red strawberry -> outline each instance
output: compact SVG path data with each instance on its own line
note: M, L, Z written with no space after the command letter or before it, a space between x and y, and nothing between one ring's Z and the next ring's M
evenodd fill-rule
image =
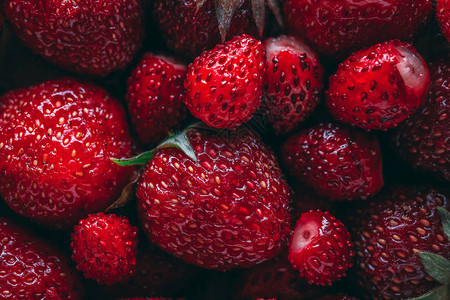
M98 283L109 285L121 282L125 282L135 273L136 269L137 233L137 228L131 225L126 217L119 217L113 214L106 215L101 212L80 221L74 229L71 246L73 254L72 259L77 263L77 269L83 272L85 278L96 280Z
M308 130L303 131L289 138L282 147L281 154L283 160L292 175L305 182L312 187L321 195L338 200L351 200L368 197L379 191L383 185L381 153L378 141L373 137L354 129L348 129L339 125L329 124L321 124Z
M143 144L149 145L153 145L159 142L168 136L169 132L179 129L183 122L187 116L187 110L183 102L184 92L183 82L185 78L187 70L185 65L171 57L159 56L150 53L146 53L143 58L128 80L128 88L127 99L132 120L140 139Z
M355 239L355 243L357 247L357 265L359 269L359 276L363 285L372 295L373 299L406 299L419 296L433 289L438 283L427 272L418 253L424 251L438 254L448 259L450 258L450 242L443 230L440 219L440 215L436 208L438 206L449 208L449 194L430 189L411 187L406 188L398 188L369 202L360 217L360 223L356 224L357 232Z
M323 69L316 55L301 39L289 36L278 36L280 37L267 39L264 43L268 65L266 72L265 94L267 99L264 107L267 111L269 121L277 134L286 134L296 129L301 122L305 120L319 103L322 85Z
M70 1L60 0L46 1L32 0L28 1L14 0L5 0L4 5L4 11L7 19L16 33L28 46L48 60L66 69L76 72L99 76L103 76L113 71L120 70L127 66L141 45L143 34L143 10L139 0L105 0L100 2L92 0L78 1Z
M375 0L358 1L348 0L285 0L284 5L284 12L289 32L301 35L306 38L321 52L326 55L340 54L379 42L395 39L409 40L421 25L427 21L432 8L430 0L407 1L403 0L387 0L383 1Z
M358 298L348 296L344 294L340 293L339 294L329 295L322 297L319 299L316 300L358 300Z
M251 119L254 113L260 105L263 91L263 86L266 67L265 53L261 42L246 35L241 35L224 44L218 45L212 50L204 52L190 64L185 84L187 96L185 102L192 114L210 126L218 128L235 128Z
M450 40L450 1L448 0L437 0L436 15L436 17L439 23L442 32L449 42Z
M318 285L329 285L345 276L348 268L352 266L351 262L354 255L354 246L350 239L350 234L341 222L328 212L316 211L310 211L301 215L291 236L289 247L289 260L295 269L299 269L301 276L305 277L309 282Z
M327 94L327 104L335 119L367 130L376 129L385 130L396 126L416 111L418 107L424 103L430 79L429 71L426 64L422 58L411 45L397 40L375 45L369 48L356 52L340 65L336 74L330 77L330 85Z
M0 218L0 299L82 299L83 289L80 279L77 273L69 267L69 262L64 255L49 245L43 240L39 239L18 227L8 220Z
M103 90L91 84L82 84L70 78L45 82L37 86L9 92L0 98L0 194L10 207L20 214L34 219L48 226L65 227L72 224L89 213L104 209L119 197L123 188L128 182L133 170L115 165L109 158L127 156L131 155L131 144L123 108Z
M450 181L450 66L449 61L445 62L443 61L430 65L432 88L426 104L421 107L418 112L401 124L393 137L394 145L400 156L412 165L420 169L429 170L439 174L448 181Z
M166 251L188 262L205 268L225 270L241 267L250 267L275 256L283 245L290 229L290 218L288 210L289 198L289 189L283 179L274 154L260 139L251 132L243 129L233 132L226 131L219 136L208 130L189 129L185 138L192 146L197 162L177 148L165 148L156 152L140 179L137 190L138 205L143 228L149 238Z

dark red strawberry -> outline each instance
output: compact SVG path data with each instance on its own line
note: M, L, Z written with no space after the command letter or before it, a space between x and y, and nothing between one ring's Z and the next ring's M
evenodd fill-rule
M357 300L359 299L355 297L351 297L347 295L340 293L338 294L332 294L322 297L316 300Z
M430 80L429 71L425 62L410 44L404 43L397 40L378 44L366 49L361 50L353 54L339 66L337 73L330 77L330 85L327 94L327 104L334 118L340 121L369 130L374 129L380 129L385 130L396 126L416 111L417 108L425 102L426 95Z
M111 285L120 282L127 282L136 270L137 228L131 225L127 218L117 216L113 214L106 215L101 212L80 221L74 229L71 245L72 251L72 259L77 263L77 269L84 273L85 278L96 280L100 284Z
M247 35L241 35L224 44L218 45L212 50L204 52L189 65L188 73L184 84L187 95L185 102L192 114L210 126L218 128L235 128L249 120L261 103L266 66L266 62L264 49L260 41L254 39Z
M103 76L113 71L120 70L126 67L141 46L143 35L143 11L140 1L134 0L105 0L100 2L92 0L76 1L55 0L49 1L29 0L31 1L8 0L4 2L5 16L16 33L28 46L48 60L66 69L76 72L99 76Z
M329 285L345 276L348 268L352 266L352 259L355 253L353 244L351 241L349 233L342 223L328 212L316 211L312 211L303 213L297 223L291 237L289 247L289 260L295 269L300 270L300 275L306 278L308 282L318 285Z
M71 226L89 213L104 209L120 196L122 190L129 180L134 169L116 166L109 158L119 158L131 155L131 144L123 107L103 90L91 84L82 84L70 78L45 82L37 86L9 92L0 98L0 194L10 207L20 214L34 219L48 226L61 227Z
M284 13L288 29L293 34L298 34L306 38L321 52L326 55L332 55L344 53L380 42L392 39L397 39L410 40L419 27L426 22L431 12L432 5L430 0L407 1L403 0L388 0L384 1L374 0L359 1L347 0L285 0L284 5Z
M83 289L79 276L76 272L69 267L69 261L64 255L44 241L18 227L8 220L0 218L0 299L82 299Z
M218 135L210 130L189 129L185 138L192 147L193 155L189 156L177 148L164 148L157 151L141 176L137 189L138 205L143 228L149 238L164 250L188 262L205 268L225 270L241 267L249 267L273 257L280 251L290 231L290 216L288 211L289 197L289 188L282 178L276 159L272 151L253 133L244 129L233 132L225 131Z
M439 23L442 32L449 42L450 40L450 1L448 0L437 0L436 15L436 17Z
M449 197L447 192L426 188L402 187L386 193L367 203L360 218L359 224L354 225L356 229L355 242L357 249L357 263L359 275L362 284L372 295L373 299L406 299L421 296L440 284L428 274L418 253L425 251L440 255L448 259L450 258L450 242L443 230L440 214L437 209L437 205L449 209Z
M276 38L269 38L264 43L268 65L266 72L265 92L266 100L264 107L268 116L269 121L277 134L286 134L291 132L297 128L299 124L307 118L320 101L320 94L322 86L323 69L316 55L301 39L283 35Z
M383 185L381 153L378 141L375 137L365 134L355 129L347 128L333 124L322 124L304 131L289 138L282 147L281 154L283 160L292 175L305 182L313 188L321 195L337 200L352 200L369 197L379 191Z
M426 103L411 117L401 124L393 137L394 147L398 152L400 157L415 167L437 173L449 182L450 180L450 66L449 62L442 61L431 65L430 66L432 87Z
M143 144L149 145L153 145L164 139L171 132L180 128L187 116L187 110L183 102L184 92L183 82L186 76L187 68L183 63L178 61L171 57L155 55L147 52L128 80L128 88L127 99L132 120L140 139Z

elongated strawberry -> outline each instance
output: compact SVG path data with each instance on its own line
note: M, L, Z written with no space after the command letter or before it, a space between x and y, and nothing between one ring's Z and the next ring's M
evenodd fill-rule
M354 129L348 129L339 125L335 125L331 124L321 124L292 136L282 146L281 155L284 162L291 174L312 187L321 195L337 200L352 200L369 197L379 191L383 185L381 153L380 147L376 138Z
M44 241L36 237L25 231L8 220L0 218L0 299L82 299L83 292L83 288L78 274L70 268L68 260L64 255Z
M437 0L436 15L436 17L439 23L442 32L449 42L450 40L450 1L448 0Z
M100 2L92 0L72 1L59 0L49 1L30 0L25 2L18 0L8 0L3 3L6 17L16 33L28 46L48 60L66 69L76 72L100 76L104 76L111 72L124 69L141 46L143 35L143 11L140 1L134 0L105 0Z
M247 35L241 35L224 44L218 45L212 50L204 52L189 65L188 73L184 84L187 95L185 102L192 114L210 126L218 128L235 128L249 120L261 103L266 65L265 53L261 42L254 39Z
M45 82L36 86L9 92L0 98L0 194L10 207L20 214L34 219L47 226L60 227L70 226L91 212L95 212L106 208L117 198L128 181L133 170L128 167L120 167L111 162L109 158L118 158L131 155L131 143L123 108L102 89L91 84L84 84L71 79L61 79Z
M298 34L308 39L322 53L328 55L341 54L380 42L393 39L409 40L416 32L419 27L426 22L431 12L432 5L430 0L407 1L403 0L387 0L383 1L373 0L360 1L344 0L285 0L284 5L284 10L288 31L293 34Z
M427 170L437 173L446 180L450 182L450 61L441 61L430 65L432 87L426 103L412 116L399 126L393 136L393 141L395 149L399 154L399 156L413 166L423 170Z
M161 141L169 135L169 133L179 129L187 116L187 109L183 103L184 91L183 82L186 76L187 68L184 64L171 57L154 55L155 54L147 53L133 72L131 76L128 80L128 89L127 98L129 110L136 130L142 143L148 145L153 145Z
M286 134L291 132L296 129L301 122L305 120L318 104L320 100L320 94L322 86L323 69L316 54L300 39L290 36L283 36L275 38L270 38L264 41L264 45L268 64L266 72L265 91L266 100L263 108L268 116L269 121L277 134Z

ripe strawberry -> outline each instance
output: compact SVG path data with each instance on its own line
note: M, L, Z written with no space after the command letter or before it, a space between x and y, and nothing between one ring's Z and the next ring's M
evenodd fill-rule
M0 219L0 299L82 299L83 289L79 276L76 272L69 267L68 261L64 255L49 245L43 240L39 239L13 224L11 221L1 218Z
M204 52L189 65L188 73L184 84L187 95L185 102L192 114L210 126L218 128L235 128L251 119L254 113L261 103L266 65L265 53L261 42L246 35L241 35L223 44L217 45L214 49Z
M437 173L450 182L450 78L450 66L449 62L441 61L430 65L432 87L426 104L421 107L418 112L401 124L393 137L395 149L399 152L399 156L415 167Z
M340 65L336 74L330 77L330 85L327 94L327 104L335 119L367 130L376 129L385 130L396 126L416 111L418 107L424 103L430 79L429 71L426 64L422 58L411 45L395 40L376 45L356 52Z
M149 238L164 250L188 262L205 268L225 270L241 267L250 267L275 256L284 244L290 229L290 217L288 212L289 196L289 188L282 178L276 159L272 151L253 133L244 129L233 132L227 131L218 136L209 130L189 129L185 138L192 146L197 162L177 148L164 148L157 151L141 176L137 189L138 205L143 228Z
M16 33L28 46L48 60L66 69L76 72L99 76L103 76L113 71L120 70L127 66L141 45L143 36L143 10L139 0L105 0L100 2L91 0L79 1L66 1L62 0L46 1L32 0L28 1L14 0L5 0L4 5L4 12L7 19Z
M431 12L432 6L430 0L407 1L403 0L387 0L383 1L373 0L364 1L342 0L324 0L320 1L310 0L285 0L284 5L284 10L288 31L293 34L298 34L306 38L322 53L326 55L341 54L380 42L392 39L410 40L421 25L426 22Z
M183 82L185 78L187 70L185 65L171 57L159 56L149 53L147 53L133 72L131 76L128 80L128 88L127 99L132 120L140 139L143 144L149 145L153 145L159 142L168 136L169 132L179 129L187 116L187 110L183 102L184 92Z
M127 156L131 155L131 144L123 108L103 90L91 84L83 84L71 79L61 79L47 82L29 88L12 91L0 97L0 194L10 207L20 214L34 219L47 226L62 227L70 226L89 213L104 209L117 199L132 174L133 169L120 167L111 162L109 158Z
M113 214L106 215L101 212L80 221L74 229L71 245L72 251L72 259L77 263L77 269L83 272L85 278L96 280L100 284L111 285L120 282L126 282L135 273L136 269L137 235L137 228L131 225L127 218L117 216Z
M449 42L450 40L450 1L448 0L437 0L436 15L436 17L439 23L442 32Z
M299 133L289 138L282 147L281 154L282 159L292 175L305 182L313 188L321 195L337 200L353 200L361 198L365 199L379 191L383 185L381 151L376 138L351 128L347 128L329 123L331 124L322 124Z
M447 193L427 188L406 187L396 189L377 198L367 204L356 227L355 243L357 247L357 264L362 285L371 293L374 299L406 299L419 296L433 289L439 284L426 271L418 253L424 251L438 254L448 259L450 258L450 242L443 230L440 219L440 215L436 208L438 205L449 209L449 197Z
M264 43L268 65L266 71L265 94L267 99L263 108L267 111L269 121L277 134L286 134L296 129L300 123L306 119L318 104L320 100L320 93L322 86L323 69L316 54L299 38L284 35L276 38L269 38Z

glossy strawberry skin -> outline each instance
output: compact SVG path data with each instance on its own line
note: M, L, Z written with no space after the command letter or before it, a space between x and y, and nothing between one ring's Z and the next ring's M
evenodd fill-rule
M9 0L4 2L4 9L5 15L17 35L32 49L48 60L70 71L98 76L104 76L111 72L123 69L131 60L141 46L143 35L143 8L138 0L112 0L100 1L87 0L80 2L64 1L60 0L44 1L33 0L29 1Z
M156 153L142 175L137 190L138 204L142 226L148 237L164 250L192 264L211 269L226 270L241 267L250 267L275 256L283 245L290 230L290 217L288 212L289 198L289 188L283 179L274 155L252 132L243 129L235 132L225 132L219 136L207 131L192 130L188 131L188 137L199 162L193 161L178 148L163 149Z
M400 157L416 168L431 171L444 178L445 180L450 181L450 78L450 66L449 62L441 61L430 65L432 87L426 103L412 116L403 123L396 131L393 136L393 144Z
M61 253L42 240L37 238L29 233L20 228L7 219L0 218L0 290L2 299L82 299L83 289L79 276L76 272L69 267L68 259Z
M261 42L247 35L242 35L233 38L231 41L218 45L212 50L204 52L189 65L188 72L185 82L186 94L185 102L192 114L210 126L217 128L236 128L250 119L261 103L266 65L265 52Z
M168 136L170 132L173 132L179 129L188 115L187 109L183 102L184 92L183 82L186 76L187 68L182 62L177 61L171 57L158 56L147 52L133 72L131 76L128 80L128 92L126 97L133 124L139 136L140 141L146 145L154 145Z
M77 263L77 269L84 273L85 278L96 280L100 284L111 285L120 282L126 282L135 273L136 269L137 235L137 228L129 223L128 219L124 217L120 217L113 214L106 215L101 212L80 221L74 229L71 246L72 250L72 259Z
M437 0L436 15L436 17L438 21L441 28L441 31L448 41L450 41L450 1L448 0Z
M118 102L112 98L102 89L91 84L84 84L71 79L61 79L46 82L33 87L12 91L4 95L0 99L0 194L10 207L21 215L31 218L45 225L59 228L71 226L89 213L104 209L120 196L123 188L127 183L133 171L131 167L118 167L109 158L129 157L131 153L131 143L125 118L125 112Z
M288 31L292 34L296 34L306 38L322 53L326 55L341 54L380 42L393 39L410 40L420 26L426 22L431 12L431 0L420 0L412 2L403 0L389 0L385 1L371 0L360 1L342 0L285 0L284 5L284 10Z
M381 153L380 147L376 138L357 130L329 123L330 124L321 124L292 136L282 145L281 156L291 175L299 179L316 190L321 195L336 200L352 200L369 197L379 191L383 185Z
M265 92L266 100L263 107L276 134L286 134L295 130L311 113L320 101L320 94L322 86L323 69L316 54L299 38L288 36L280 36L276 38L270 38L264 41L268 65L266 71Z
M349 58L339 65L337 73L330 77L330 84L327 93L327 105L334 118L342 122L368 130L377 129L385 130L396 126L416 111L418 107L424 103L429 82L429 72L424 61L411 45L397 40L375 45L352 54ZM399 58L403 56L399 49L408 52L415 57L411 60L420 64L415 70L421 74L419 82L413 81L411 88L406 78L410 75L403 75L399 68Z
M180 55L193 58L199 55L204 51L209 50L221 42L215 9L215 5L213 0L206 0L202 6L198 9L194 0L156 0L154 6L154 11L159 27L165 38L169 47ZM253 18L250 2L249 0L245 0L239 9L234 12L230 27L227 36L227 40L244 33L248 34L258 39L259 34Z
M400 187L379 196L364 207L359 223L355 224L356 233L355 238L355 243L357 247L357 258L358 274L362 284L372 295L373 299L406 299L420 296L431 290L439 284L427 274L418 255L418 251L429 251L450 259L450 243L443 230L440 219L440 214L436 209L437 205L449 208L448 192L426 188L406 187Z

